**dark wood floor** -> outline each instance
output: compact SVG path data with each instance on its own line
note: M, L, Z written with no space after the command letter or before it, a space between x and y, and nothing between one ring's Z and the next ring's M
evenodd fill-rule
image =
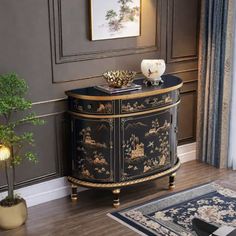
M106 214L113 211L112 204L112 195L110 191L92 190L81 192L80 194L78 202L74 203L70 201L69 197L53 201L33 207L29 209L29 219L25 225L15 230L9 231L0 231L0 236L39 236L61 236L74 235L83 236L87 235L96 236L129 236L138 235L126 227L109 218ZM178 172L177 177L175 192L215 180L219 181L225 185L235 189L236 191L236 172L228 170L220 170L210 166L194 161L183 164ZM152 182L143 184L135 187L131 187L123 190L121 196L121 205L120 209L125 208L151 200L170 193L167 188L168 184L168 178L164 178Z

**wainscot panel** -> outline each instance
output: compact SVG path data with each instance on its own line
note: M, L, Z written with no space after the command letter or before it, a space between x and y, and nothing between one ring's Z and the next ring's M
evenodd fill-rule
M45 124L42 126L33 127L35 126L24 126L19 132L19 133L26 129L34 132L34 136L36 141L36 146L26 149L37 153L38 159L38 163L34 164L24 160L23 164L16 168L16 186L19 187L38 182L44 180L53 178L58 177L68 172L67 160L64 159L64 157L68 157L65 153L69 151L65 149L68 145L68 137L66 133L68 129L66 126L67 124L65 119L65 115L62 113L54 114L50 114L39 116L45 120ZM5 185L5 177L1 170L0 183L0 189L4 189Z
M190 91L181 94L181 103L179 107L179 108L178 131L179 129L178 136L179 144L187 143L188 142L192 142L195 140L196 128L196 99L197 95L196 91Z
M199 19L198 21L199 10L198 12L200 1L198 0L168 0L168 34L167 39L168 43L167 52L167 62L169 63L189 60L193 59L197 59L198 51L198 33L199 23L198 25Z

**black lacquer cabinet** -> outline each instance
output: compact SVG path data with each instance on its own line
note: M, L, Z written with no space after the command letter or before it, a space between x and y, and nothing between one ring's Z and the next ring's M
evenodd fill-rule
M77 186L81 186L97 188L107 188L112 190L114 195L113 205L116 207L120 205L119 198L120 189L126 186L132 185L159 178L164 176L169 175L169 184L170 188L174 188L174 181L175 173L180 165L177 155L177 106L180 101L179 89L182 85L182 81L178 77L167 75L163 77L163 84L155 87L146 87L143 79L136 80L135 83L142 85L142 89L130 92L120 93L116 95L110 95L100 91L93 87L73 90L65 92L69 98L69 110L71 121L71 140L72 172L68 179L72 186L72 199L77 199Z

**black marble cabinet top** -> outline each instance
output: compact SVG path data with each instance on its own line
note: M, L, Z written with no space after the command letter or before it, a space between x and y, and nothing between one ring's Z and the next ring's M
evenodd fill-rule
M97 89L93 87L83 88L71 90L66 92L67 95L73 97L82 98L86 99L86 96L89 96L89 99L94 100L92 99L96 100L98 98L104 98L104 100L109 99L111 98L115 100L118 99L122 99L122 95L124 97L131 97L133 96L138 97L142 95L143 96L146 92L147 94L154 93L152 94L165 93L174 90L181 87L182 85L182 80L179 78L175 76L171 75L163 75L162 78L164 82L159 86L147 86L143 83L145 78L141 78L134 81L134 83L142 85L142 89L140 90L133 91L115 94L108 94Z

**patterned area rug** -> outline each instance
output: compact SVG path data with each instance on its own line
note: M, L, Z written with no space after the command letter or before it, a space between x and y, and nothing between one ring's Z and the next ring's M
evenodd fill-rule
M214 223L216 226L227 225L236 227L236 191L225 188L215 183L211 183L170 195L154 201L120 211L109 214L110 217L127 226L141 235L179 236L189 236L196 235L192 229L192 219L195 217L202 219L210 223Z

